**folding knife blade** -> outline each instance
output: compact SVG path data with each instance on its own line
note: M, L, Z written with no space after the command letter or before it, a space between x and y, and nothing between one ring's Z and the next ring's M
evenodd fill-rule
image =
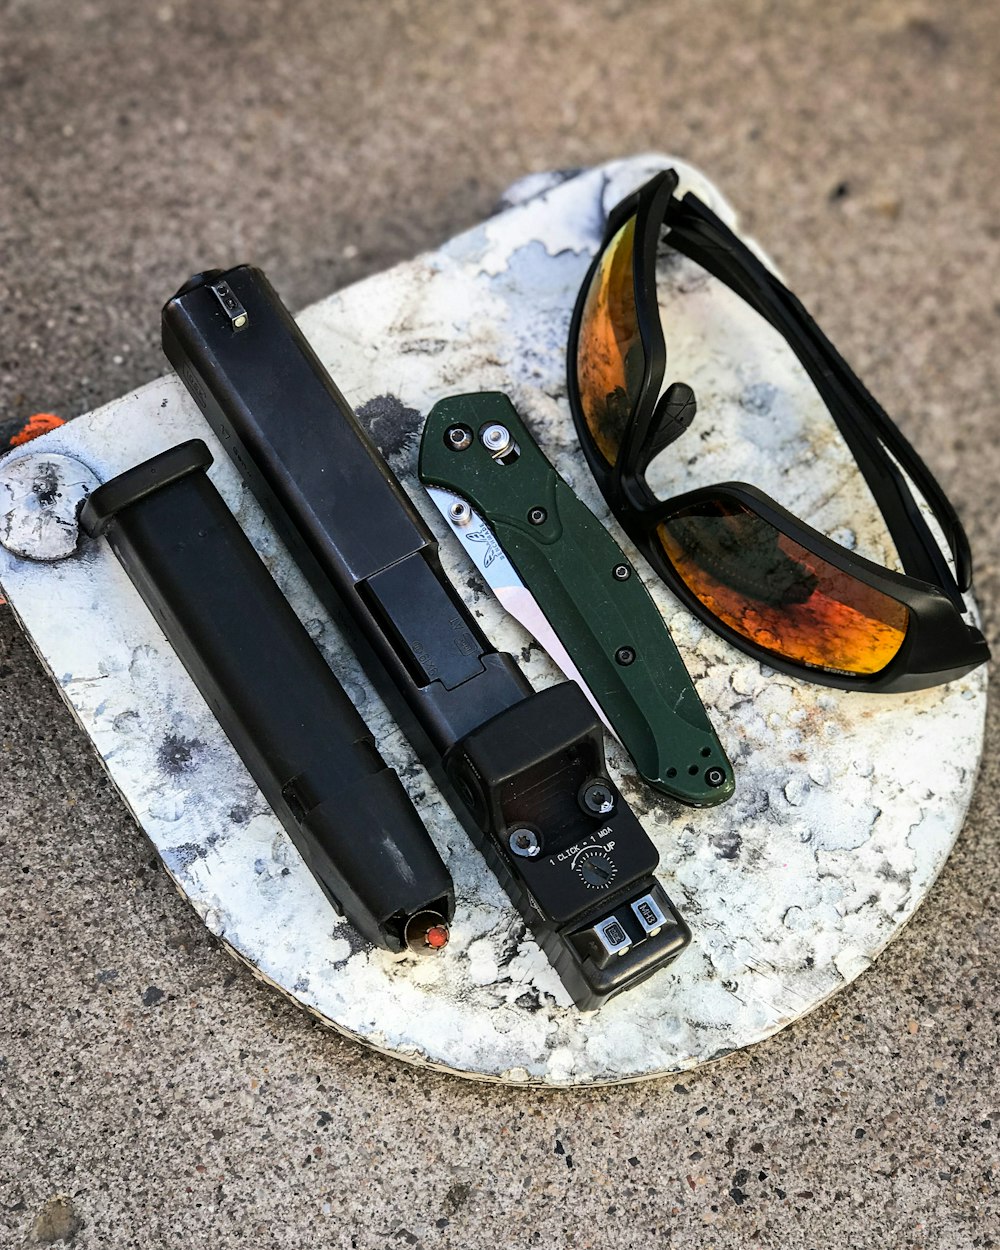
M475 537L459 539L490 584L508 588L497 593L556 659L553 635L561 642L560 666L575 677L633 759L639 776L656 789L691 806L712 806L732 796L735 781L732 765L665 623L636 570L609 531L556 472L505 394L481 393L441 399L429 413L421 441L418 475L426 488L448 496L446 517L453 532L471 528ZM533 606L527 619L510 591L514 578ZM537 628L541 619L546 620L544 638Z
M427 493L507 613L515 619L534 637L569 680L576 681L610 733L617 738L604 712L534 597L521 580L488 524L463 497L447 490L428 486Z

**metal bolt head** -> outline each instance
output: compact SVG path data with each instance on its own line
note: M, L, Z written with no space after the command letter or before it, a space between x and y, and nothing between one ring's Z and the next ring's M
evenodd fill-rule
M533 525L538 526L544 524L547 519L547 511L539 505L530 509L527 515L528 522Z
M482 444L495 456L503 454L511 445L511 435L506 426L496 423L487 425L480 433Z
M622 666L629 666L636 660L636 652L631 646L621 646L615 653L615 659L618 664Z
M717 788L723 785L726 780L726 775L724 770L720 767L716 766L712 766L705 771L705 780L708 785L713 788Z
M449 427L445 433L445 443L451 450L460 451L467 449L473 443L473 434L469 427L460 424Z
M534 831L525 827L512 830L508 840L511 851L518 857L533 858L539 855L541 848L540 840Z
M69 455L32 450L7 456L0 465L0 545L21 559L52 562L66 558L77 550L79 535L77 515L81 504L99 483L92 470Z
M620 563L613 568L613 575L615 580L622 581L628 580L630 576L630 569L626 564Z
M609 814L614 809L615 803L614 794L609 784L601 781L595 781L586 785L581 792L580 799L586 810L592 814L601 816Z

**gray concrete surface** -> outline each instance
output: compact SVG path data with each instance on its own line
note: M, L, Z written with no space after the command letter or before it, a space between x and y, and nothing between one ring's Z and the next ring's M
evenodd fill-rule
M5 0L0 6L0 421L46 409L71 417L159 374L158 305L192 269L249 259L262 264L293 307L444 238L484 214L507 182L533 169L580 164L649 147L677 150L719 181L821 321L953 491L971 531L988 634L997 641L1000 175L1000 8L971 0L889 0L844 4L680 0L676 3L282 3ZM482 1247L923 1247L954 1250L1000 1245L998 1038L998 717L994 708L978 793L957 851L916 920L870 972L824 1008L763 1046L681 1080L584 1093L510 1092L416 1071L333 1037L229 960L169 886L5 609L0 607L0 1245L16 1247L71 1237L76 1247Z

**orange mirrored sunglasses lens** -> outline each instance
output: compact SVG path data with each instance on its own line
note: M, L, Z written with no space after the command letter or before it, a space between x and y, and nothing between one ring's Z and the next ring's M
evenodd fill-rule
M810 667L856 675L878 673L897 655L905 635L909 616L908 607L837 568L800 545L737 500L723 497L687 507L659 524L657 531L662 547L677 573L699 601L724 623L763 649Z
M610 465L614 465L641 388L645 364L638 327L633 278L633 257L636 220L633 215L617 232L605 249L591 279L580 322L576 357L577 380L582 411L594 442Z

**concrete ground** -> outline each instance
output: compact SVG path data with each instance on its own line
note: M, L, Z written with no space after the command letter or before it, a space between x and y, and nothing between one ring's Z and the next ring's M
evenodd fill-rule
M531 170L578 165L655 146L697 162L723 187L824 326L939 472L970 528L988 636L997 642L1000 338L1000 7L968 0L650 2L477 3L185 0L149 5L113 0L5 0L0 5L0 415L8 434L39 409L72 417L162 373L157 309L192 270L250 259L264 267L293 308L441 240L485 214L505 184ZM0 608L0 918L0 1243L7 1248L72 1237L75 1247L484 1247L923 1247L952 1250L1000 1245L998 831L1000 717L994 703L980 785L957 851L912 925L870 971L821 1010L762 1046L682 1079L590 1092L539 1093L468 1084L372 1055L320 1027L224 954L167 882L5 608Z

